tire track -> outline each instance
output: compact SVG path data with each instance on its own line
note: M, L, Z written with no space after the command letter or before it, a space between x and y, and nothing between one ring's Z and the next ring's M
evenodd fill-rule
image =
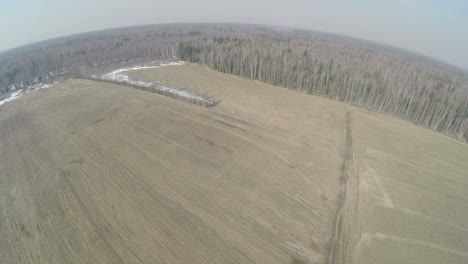
M364 233L360 242L360 244L364 243L368 243L374 239L383 240L387 239L388 240L392 240L401 243L407 243L429 248L435 250L442 251L463 257L468 258L468 253L463 251L458 250L427 242L420 240L403 237L399 236L380 233Z
M276 158L284 165L293 170L296 174L298 176L303 180L305 184L309 185L314 186L315 189L319 189L318 188L310 178L310 176L304 173L293 165L292 165L290 161L281 154L273 149L263 144L256 142L230 130L221 127L213 124L208 123L186 115L183 115L177 112L164 107L155 106L155 108L172 113L181 117L185 119L190 120L199 124L219 130L238 138L252 145L257 147L259 149L271 154L272 156ZM138 125L137 124L132 121L134 125Z
M104 233L100 231L100 225L93 216L94 215L99 214L99 211L93 211L89 210L85 203L81 198L80 193L73 182L70 179L70 174L64 170L60 172L63 179L64 179L72 195L75 199L84 215L85 219L89 221L90 225L93 229L94 233L99 237L107 251L114 257L116 261L115 263L125 263L120 255L109 240L105 237ZM96 217L98 220L104 217ZM106 224L101 226L107 226Z
M327 261L328 264L337 264L352 263L352 252L355 244L353 240L355 239L354 233L357 226L358 207L359 195L358 191L359 185L359 175L354 172L353 163L353 149L351 111L346 111L346 128L345 153L341 170L342 174L340 178L342 189L339 194L337 204L338 209L336 215L330 243Z

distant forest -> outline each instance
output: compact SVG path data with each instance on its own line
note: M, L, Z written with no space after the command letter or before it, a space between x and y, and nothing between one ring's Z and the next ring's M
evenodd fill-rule
M80 34L33 44L0 53L0 93L6 93L14 89L22 89L38 82L49 82L56 79L75 77L88 77L117 67L162 60L182 60L206 65L215 70L265 82L361 106L379 112L388 113L419 125L461 140L468 140L468 72L453 66L410 52L370 42L329 34L282 27L232 24L165 24L125 28Z

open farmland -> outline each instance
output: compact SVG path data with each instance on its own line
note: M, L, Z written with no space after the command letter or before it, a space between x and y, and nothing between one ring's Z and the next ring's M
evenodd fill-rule
M397 119L375 114L352 106L217 72L193 64L129 72L134 79L164 82L170 86L210 95L222 102L209 109L152 93L114 84L84 80L69 80L46 90L31 93L0 107L0 259L6 263L466 263L468 259L468 191L468 146Z
M330 252L329 262L340 263L468 263L468 146L430 131L391 117L368 112L362 109L310 96L280 91L275 87L268 87L252 82L215 73L204 67L186 65L182 67L140 71L129 73L133 77L148 80L163 80L175 87L192 87L209 94L224 102L217 107L225 107L239 115L252 116L259 112L280 109L285 112L297 111L289 118L297 122L332 121L325 115L333 113L336 121L347 123L347 131L340 134L336 131L331 131L319 124L295 125L299 130L289 127L289 131L297 135L311 134L310 129L318 129L321 135L333 133L341 138L340 143L347 145L342 147L343 173L346 188L342 195L343 199L339 216L334 236L336 240ZM250 114L245 106L253 104L262 109ZM270 116L271 119L285 113L275 113ZM334 129L341 129L345 127L334 124ZM224 82L222 78L228 78L233 81ZM311 111L311 105L320 106L315 109ZM318 136L314 135L311 140L316 140Z
M357 248L354 253L355 263L461 263L468 263L468 145L458 142L404 122L396 121L392 118L362 113L354 118L353 128L355 157L354 174L359 184L358 227L360 231L359 239L355 240Z
M275 92L297 96L310 111L321 114L322 118L297 120L292 118L300 109L300 104L288 111L261 109L265 105L251 104L252 118L219 108L205 108L155 94L123 86L85 80L70 80L49 89L30 94L2 106L0 118L1 144L1 204L0 254L3 263L266 263L323 262L326 257L328 241L334 215L341 159L344 118L336 106L326 108L327 101L304 97L279 88ZM270 89L264 85L250 82L255 88Z

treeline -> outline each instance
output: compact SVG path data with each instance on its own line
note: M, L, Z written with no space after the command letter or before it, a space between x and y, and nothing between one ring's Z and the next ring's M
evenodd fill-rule
M86 77L97 72L109 70L115 67L153 60L173 59L176 54L177 44L183 31L174 35L170 26L131 28L88 33L42 42L8 51L0 54L0 92L7 92L11 86L22 87L40 81L51 79L58 73L67 77Z
M90 33L59 39L12 51L0 55L0 87L7 87L19 82L45 76L55 71L66 72L68 76L81 77L101 72L118 66L158 60L170 60L179 59L198 63L209 66L216 70L298 90L366 107L375 111L389 113L417 124L459 139L468 139L468 82L466 72L422 56L373 43L328 34L284 28L248 25L218 24L173 24L130 28Z
M439 70L437 66L420 62L415 58L402 56L384 47L370 48L364 44L310 34L280 34L276 33L257 36L249 38L214 38L210 41L185 43L180 43L178 51L181 58L206 65L220 71L298 90L362 106L380 112L390 113L424 127L461 139L468 136L468 110L467 83L463 79L447 70Z

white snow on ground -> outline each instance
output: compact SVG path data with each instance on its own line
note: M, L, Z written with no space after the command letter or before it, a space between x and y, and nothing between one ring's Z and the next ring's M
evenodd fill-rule
M0 106L6 103L10 102L19 98L24 94L36 91L41 89L45 89L53 86L57 84L59 82L57 81L51 84L46 84L38 83L31 86L24 90L19 90L12 93L8 95L5 99L1 100L0 101Z
M130 68L125 68L116 70L106 74L102 75L101 78L105 80L109 80L121 82L125 82L129 80L129 76L122 74L124 72L137 70L148 69L158 68L168 66L173 66L182 65L184 64L183 60L178 62L170 62L170 63L151 66L137 66Z
M37 91L42 89L46 89L51 87L59 83L60 82L56 81L50 84L45 84L39 83L29 87L26 89L26 93Z
M17 99L21 97L23 93L22 94L23 90L18 90L20 91L16 91L12 93L6 98L0 101L0 106L4 104L12 101Z
M137 66L130 68L125 68L116 70L103 75L101 77L102 80L114 81L148 88L153 87L155 90L185 98L190 99L196 100L206 104L211 105L215 103L215 101L203 97L189 92L165 86L158 83L147 82L143 81L136 81L132 79L127 75L123 74L125 72L137 70L157 68L168 66L173 66L182 65L184 64L183 60L178 62L172 62L155 66Z

